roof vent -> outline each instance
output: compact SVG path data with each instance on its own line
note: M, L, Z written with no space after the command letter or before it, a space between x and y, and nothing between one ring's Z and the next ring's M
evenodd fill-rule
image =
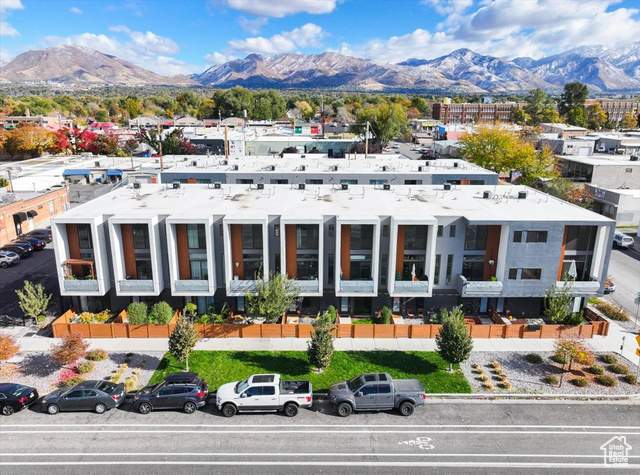
M383 186L383 190L390 190L390 184L388 183L384 183Z
M191 163L193 167L197 167L198 163L197 161L192 161Z
M140 189L141 187L141 183L137 181L133 182L133 188L136 189Z
M444 190L451 190L451 184L449 183L445 183L444 186Z
M423 166L418 166L418 172L422 172L423 170Z
M518 194L518 199L526 199L528 194L527 191L519 191Z
M306 171L306 165L300 165L300 171Z
M349 185L346 183L342 183L341 185L341 189L343 190L347 190L349 189Z
M181 184L179 182L176 182L172 183L172 188L175 189L179 189L181 188Z
M259 183L256 185L258 190L262 190L264 189L264 185L263 183Z
M639 159L639 157L635 155L631 155L633 156L630 156L630 161L638 161Z
M486 191L483 192L483 199L490 199L492 195L491 191L486 190Z
M228 161L226 160L222 160L221 163L221 165L225 166L228 165Z
M305 190L306 186L306 184L305 183L301 183L297 185L298 190Z
M214 189L221 189L221 182L214 182Z
M381 169L382 172L386 172L387 170L387 166L382 166Z
M330 171L334 171L334 172L338 171L338 165L333 165L330 167Z
M453 165L454 168L458 168L459 164L458 162L454 162Z
M266 171L275 171L275 165L270 165L266 167Z

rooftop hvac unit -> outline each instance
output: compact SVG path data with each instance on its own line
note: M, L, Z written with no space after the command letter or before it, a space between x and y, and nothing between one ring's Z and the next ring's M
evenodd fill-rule
M303 183L299 183L301 184L298 184L298 189L301 190L305 190L306 186L307 185Z
M95 163L95 167L100 167L100 162L98 161L93 162Z
M387 170L387 166L382 166L381 169L382 172L386 172Z
M191 163L193 167L197 167L198 163L197 161L192 161Z
M383 186L383 190L390 190L390 184L388 183L384 183Z
M423 170L423 166L418 166L418 172L422 172Z
M527 191L519 191L518 194L518 199L526 199L528 194Z
M490 199L491 197L491 192L487 190L483 192L483 199Z
M332 171L337 172L338 170L338 165L334 165L330 167L330 171Z
M301 158L306 158L306 154L305 156L304 154L299 157Z
M445 183L444 186L444 190L451 190L451 184L449 183Z
M267 166L266 170L269 171L274 171L275 169L275 165L270 165L268 166Z
M346 183L342 183L341 185L341 189L343 190L347 190L349 189L349 185Z
M638 161L639 159L639 157L635 155L633 155L630 157L630 161Z
M233 171L237 171L239 170L239 166L237 165L233 165L232 168Z
M228 161L227 160L223 160L221 163L221 165L225 166L228 165Z
M301 165L300 167L300 171L306 171L306 165Z
M459 162L454 162L453 165L454 168L457 168L459 164L457 163Z
M181 185L179 182L175 182L172 184L172 188L175 189L180 189Z
M259 183L256 185L258 190L262 190L264 189L264 185L263 183Z
M141 187L141 183L137 181L133 183L133 188L136 189L140 189Z
M221 189L221 182L214 182L214 189Z

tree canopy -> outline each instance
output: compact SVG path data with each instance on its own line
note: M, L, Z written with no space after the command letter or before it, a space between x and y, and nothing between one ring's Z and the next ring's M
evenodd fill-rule
M378 104L368 104L356 111L356 117L357 124L350 128L357 133L365 133L366 129L366 123L371 124L369 129L372 136L372 143L379 144L383 147L387 145L394 137L403 136L408 128L408 122L406 113L406 109L402 104L386 102L382 102Z
M567 118L567 122L572 125L586 127L587 121L584 105L589 93L587 85L578 82L566 83L559 102L558 107L560 115Z

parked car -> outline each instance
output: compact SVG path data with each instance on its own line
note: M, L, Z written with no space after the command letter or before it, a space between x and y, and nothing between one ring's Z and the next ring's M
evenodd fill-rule
M209 389L208 384L195 373L191 372L180 372L167 375L164 381L154 385L150 385L138 391L134 398L134 403L137 410L143 414L147 414L153 410L160 409L182 409L189 414L196 412L197 409L202 407L206 404L209 393Z
M33 248L29 245L23 245L12 243L10 243L0 247L0 251L7 251L15 253L19 255L21 259L30 256L33 252Z
M12 243L19 244L29 244L33 247L34 251L37 251L42 250L46 247L46 243L42 240L36 238L30 237L23 237L25 238L20 238L12 241Z
M15 412L29 406L37 401L39 397L38 391L35 388L19 384L11 383L0 383L0 411L2 415L9 416Z
M16 264L20 261L20 257L17 253L10 251L0 251L0 267L5 268L10 267L8 266Z
M633 246L635 242L633 237L628 236L622 233L615 233L613 241L614 246L625 248L629 248Z
M50 229L36 229L26 233L19 235L20 238L27 237L31 237L39 239L44 241L48 243L52 242L52 233Z
M125 400L125 396L124 383L116 384L103 380L91 380L80 383L74 387L55 390L43 398L42 403L43 410L50 414L54 415L61 411L94 411L100 415L110 409L120 406Z
M425 404L426 396L423 386L418 379L394 380L388 373L369 373L360 375L350 381L341 381L331 385L328 394L328 400L330 404L336 407L338 415L345 418L355 411L379 411L397 408L402 416L410 416L414 411L415 407Z
M310 381L282 380L280 374L260 374L251 376L244 381L225 384L218 389L216 395L216 407L227 417L232 417L238 412L273 412L282 411L287 417L293 417L297 415L300 407L312 407L312 386Z
M608 278L605 283L604 290L604 294L609 294L614 292L616 287L612 280Z

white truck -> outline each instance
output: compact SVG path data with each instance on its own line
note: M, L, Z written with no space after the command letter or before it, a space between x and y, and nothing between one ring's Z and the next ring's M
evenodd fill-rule
M240 412L273 412L282 411L287 417L295 417L298 413L300 407L312 407L312 386L310 381L281 380L280 374L260 374L251 376L243 381L224 384L216 392L216 405L225 417L231 417Z

